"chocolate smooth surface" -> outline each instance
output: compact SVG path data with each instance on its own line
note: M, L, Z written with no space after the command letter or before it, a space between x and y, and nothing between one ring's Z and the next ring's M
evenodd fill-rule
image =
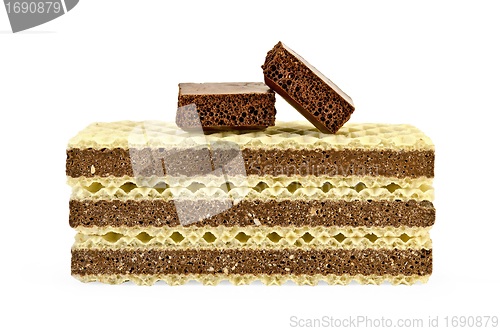
M232 83L179 83L180 95L195 95L218 94L255 94L253 93L263 94L272 93L272 90L268 86L263 83L257 82L236 82Z

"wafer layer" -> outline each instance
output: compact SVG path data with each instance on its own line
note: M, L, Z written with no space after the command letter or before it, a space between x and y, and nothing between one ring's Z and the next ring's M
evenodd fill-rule
M236 145L241 148L264 149L360 149L429 150L434 150L434 144L426 135L415 127L409 124L347 123L334 135L321 133L311 123L304 121L286 122L276 121L276 126L270 127L265 130L248 132L233 131L204 134L189 133L179 129L174 122L148 121L140 122L126 121L107 123L103 122L93 123L69 140L66 150L77 149L106 149L153 148L179 148L202 147L206 143L216 146L232 146Z
M175 249L198 248L300 248L308 249L315 248L342 249L395 249L432 249L432 244L428 233L418 236L410 237L405 233L397 237L390 237L385 233L380 237L372 233L362 236L347 237L336 229L324 228L311 228L307 227L288 229L281 228L277 229L271 228L249 229L241 227L233 227L229 229L211 228L192 228L161 232L154 237L145 232L141 232L135 236L129 236L114 232L109 232L104 235L87 235L80 233L75 236L74 249L159 249L164 248Z
M212 188L206 187L198 189L194 191L188 188L153 188L145 187L135 188L128 192L122 188L104 187L94 187L90 189L77 187L72 190L71 199L78 200L94 199L97 200L106 200L153 199L200 200L230 199L235 200L247 199L252 200L259 199L264 200L271 199L282 200L303 199L307 200L334 199L341 199L349 201L356 200L403 200L432 201L434 198L434 190L431 188L424 191L421 189L399 189L393 192L389 189L384 188L366 189L359 190L354 188L329 188L326 192L321 188L310 187L300 188L293 191L280 187L266 188L261 191L245 187L236 188L228 190L227 188Z
M124 190L129 190L139 186L144 187L154 187L161 188L178 187L191 188L195 185L200 188L203 187L216 187L229 186L229 188L238 187L262 188L269 187L283 187L292 189L293 185L297 188L302 187L319 187L326 191L329 187L366 188L385 188L394 190L402 188L407 189L419 189L423 190L432 188L433 178L424 177L412 178L407 177L403 178L389 177L357 176L315 176L311 175L307 176L280 176L276 177L272 176L220 176L208 175L206 176L166 176L162 177L154 176L146 177L116 176L103 177L99 176L87 177L82 176L77 178L67 177L67 184L73 187L89 187L98 184L97 187L123 187Z
M217 285L222 281L226 280L230 282L234 285L248 285L256 281L260 281L266 285L282 285L288 281L291 281L298 285L309 285L314 286L323 281L330 285L347 285L353 281L363 285L367 284L380 285L386 281L394 285L412 285L418 282L425 283L428 281L429 275L420 276L416 275L411 276L397 275L398 276L386 275L381 276L373 275L366 276L362 275L349 276L349 275L336 276L338 275L316 275L312 276L304 275L268 275L262 274L256 275L252 274L236 275L216 275L200 274L178 275L143 275L121 274L106 275L102 274L98 275L79 275L75 274L74 277L84 283L97 281L108 284L121 284L124 282L131 281L138 285L146 285L150 286L159 281L163 281L167 284L172 286L177 285L185 285L191 280L196 281L205 285Z
M427 235L431 227L409 227L405 226L395 227L366 227L362 226L352 227L347 226L343 227L334 226L326 227L321 226L313 227L282 227L278 226L270 227L265 226L253 227L243 227L235 226L231 227L219 226L215 227L207 226L200 227L193 225L192 226L160 227L154 227L150 226L146 227L113 227L109 226L105 227L87 227L79 226L75 228L81 234L88 235L111 236L111 241L118 240L121 236L138 237L142 241L146 241L151 237L170 237L174 242L183 245L196 241L204 236L208 233L210 237L220 238L225 241L229 241L233 238L235 238L243 232L243 238L250 236L256 240L260 237L262 241L267 239L259 234L269 234L273 232L287 240L304 236L307 241L316 238L321 241L323 237L333 237L340 238L344 236L348 238L359 238L366 237L372 240L373 236L378 237L419 237ZM276 239L276 234L272 236ZM183 242L187 237L187 241Z

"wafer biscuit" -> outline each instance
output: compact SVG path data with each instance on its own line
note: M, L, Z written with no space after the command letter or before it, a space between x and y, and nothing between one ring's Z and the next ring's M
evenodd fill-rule
M394 284L412 284L418 281L426 282L432 271L432 243L428 234L435 221L433 178L434 174L434 144L421 131L409 125L347 124L335 135L323 134L307 122L279 123L262 131L236 131L202 134L184 132L170 123L156 122L94 123L70 140L67 149L67 183L72 187L69 222L77 232L72 250L72 275L83 281L99 281L115 284L130 280L138 284L151 285L161 279L172 285L183 284L192 279L209 285L228 280L235 284L247 284L259 279L266 284L281 284L287 280L302 284L317 284L321 279L331 284L346 284L353 280L363 283L379 284L386 280ZM276 168L294 165L298 171L277 173ZM287 257L299 255L302 262L287 266ZM369 259L383 261L382 266L366 265ZM330 171L319 172L319 165ZM262 261L258 265L250 261Z

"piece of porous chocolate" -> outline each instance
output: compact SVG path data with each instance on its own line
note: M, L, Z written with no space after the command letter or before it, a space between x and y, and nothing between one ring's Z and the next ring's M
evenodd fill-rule
M273 126L275 122L275 94L266 84L257 82L246 82L242 83L179 83L178 107L176 117L176 124L183 129L196 129L200 127L207 131L226 130L264 129L269 126Z
M310 64L283 43L280 42L267 54L263 68L265 83L279 94L322 132L325 133L335 133L347 122L354 110L354 105L350 97L346 94L336 85Z

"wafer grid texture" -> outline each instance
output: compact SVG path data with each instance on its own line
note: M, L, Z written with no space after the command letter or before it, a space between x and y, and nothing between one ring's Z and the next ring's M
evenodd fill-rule
M389 124L365 123L361 124L347 123L334 135L322 133L311 124L305 121L287 122L276 121L276 126L260 131L231 131L208 134L188 132L179 129L174 123L157 121L134 122L130 121L108 123L98 122L90 125L69 141L67 149L75 148L80 149L92 148L97 149L106 148L110 149L117 148L127 149L132 148L189 148L206 146L208 144L215 144L219 147L223 147L225 142L229 146L237 145L241 147L254 148L283 148L306 149L392 149L415 150L434 150L434 144L425 134L412 125L404 124L397 125Z
M133 230L126 228L114 228L102 235L77 233L73 249L94 248L102 249L107 248L116 249L153 248L157 247L180 248L192 247L197 248L282 248L325 248L348 249L355 248L364 249L368 248L377 249L383 248L412 249L431 249L432 245L427 228L402 228L386 227L382 228L352 227L344 227L340 228L332 227L297 227L293 228L285 227L204 227L186 228L182 226L166 228L161 231L149 231L145 229L134 229L142 231L134 235Z
M101 274L97 275L74 275L75 278L85 283L97 281L108 284L121 284L124 282L131 281L138 285L145 285L149 286L153 285L157 282L162 281L171 286L181 285L185 285L190 281L196 281L205 285L217 285L222 281L228 281L234 285L248 285L256 281L260 281L265 285L282 285L289 281L291 281L297 285L305 285L316 286L320 281L324 281L329 285L347 285L354 281L362 285L372 284L373 285L381 285L386 281L394 285L412 285L418 282L425 283L429 280L429 275L422 276L414 275L410 276L398 275L397 276L387 275L380 276L374 275L365 276L361 275L352 276L348 275L317 275L313 276L303 275L298 276L294 275L271 275L261 274L223 275L190 274L188 275L140 275L122 274L110 275Z
M168 226L160 227L113 227L109 226L99 227L88 227L80 226L75 228L78 239L80 234L84 235L93 236L109 237L108 241L113 242L119 239L123 236L132 237L138 237L138 239L145 242L155 237L171 238L175 243L181 243L186 237L190 242L193 237L197 240L202 237L207 233L211 233L212 235L225 241L229 241L233 238L235 238L242 232L245 237L264 238L264 234L276 233L280 237L287 238L290 236L309 237L308 241L317 238L327 237L334 238L339 241L338 237L355 238L369 237L372 241L374 236L381 238L385 237L392 238L404 237L405 235L410 238L417 237L424 237L426 238L431 227L410 227L404 226L394 227L390 226L384 227L371 226L373 227L360 226L352 227L348 226L340 227L336 226L322 227L286 227L276 226L270 227L262 226L254 227L196 226L191 227L179 226L172 227Z
M248 285L256 281L260 281L265 285L282 285L289 281L291 281L297 285L305 285L316 286L320 281L324 281L329 285L347 285L354 281L362 285L372 284L373 285L381 285L386 281L394 285L412 285L418 282L425 283L429 280L429 276L408 276L400 275L396 276L388 275L381 276L373 275L368 276L358 275L354 276L346 275L339 276L335 275L318 275L312 276L302 275L298 276L292 275L274 275L270 276L265 274L259 275L246 274L240 275L217 275L192 274L188 275L87 275L83 276L79 275L74 275L75 278L85 283L97 281L108 284L121 284L129 280L138 285L153 285L157 282L162 281L171 286L180 285L184 285L191 281L196 281L205 285L217 285L222 281L228 281L234 285Z
M231 199L235 200L246 199L252 200L257 199L274 199L279 200L292 199L341 199L349 201L356 200L407 200L412 199L420 201L425 200L432 201L434 198L434 190L430 188L423 189L398 189L392 192L387 188L325 188L309 187L290 190L290 189L280 187L266 188L261 191L257 189L245 187L241 187L228 190L224 188L206 187L201 188L194 191L188 188L178 188L158 189L146 187L137 187L129 191L119 187L104 187L97 189L93 188L89 189L84 187L74 187L71 198L77 200L94 199L98 200L129 199L162 199L169 200L173 199L178 200L211 200Z
M433 177L343 176L253 176L210 174L205 176L117 176L67 177L67 184L72 187L71 200L89 202L102 200L111 201L200 201L200 207L207 201L230 201L229 208L243 200L258 201L274 200L286 204L290 201L324 201L328 199L342 201L413 201L429 203L434 200ZM284 249L299 250L327 249L332 250L426 250L432 253L432 242L429 235L430 226L419 227L403 226L264 226L258 221L250 226L200 226L196 224L168 226L74 226L77 232L72 252L83 252L87 250L108 251L166 249L181 251L187 249L232 250L263 249L280 250ZM276 122L276 126L260 131L230 131L208 134L181 131L174 123L153 121L138 122L123 121L111 123L93 123L69 140L67 149L129 149L210 148L214 146L218 148L303 149L341 150L345 149L376 150L435 151L432 141L419 130L411 125L369 124L346 124L334 135L321 133L308 122ZM193 280L209 285L216 285L222 281L228 281L236 285L249 284L257 280L267 285L280 285L289 280L299 285L316 285L320 280L330 284L347 284L354 280L361 284L380 284L387 281L394 285L427 282L430 274L370 275L333 275L225 274L83 274L81 269L72 276L83 282L96 281L115 285L129 280L139 285L150 285L162 280L171 285L181 285ZM183 208L179 202L175 207Z

